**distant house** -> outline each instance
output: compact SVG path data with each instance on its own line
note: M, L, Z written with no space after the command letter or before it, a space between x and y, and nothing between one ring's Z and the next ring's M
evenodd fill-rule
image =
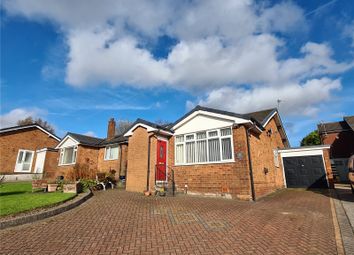
M57 175L67 176L73 170L75 166L84 168L86 171L90 171L93 175L97 172L105 172L114 171L121 176L125 176L127 165L126 159L127 149L127 141L128 139L120 135L115 135L115 123L114 119L111 119L108 124L108 130L106 139L99 138L68 132L56 147L59 151L58 160L58 166L56 171Z
M342 121L318 124L318 130L322 144L326 145L330 145L330 155L333 171L337 173L339 177L340 181L344 182L348 181L347 174L348 174L347 163L348 158L354 153L354 116L343 117Z
M0 173L9 175L5 179L10 180L32 179L31 174L36 173L41 174L47 170L52 169L56 164L57 151L54 149L58 144L61 139L43 127L37 124L17 126L0 129Z

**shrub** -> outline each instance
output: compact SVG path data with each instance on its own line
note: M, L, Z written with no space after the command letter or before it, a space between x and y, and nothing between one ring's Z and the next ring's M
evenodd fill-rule
M77 181L83 179L95 179L97 171L95 168L90 168L89 164L84 164L77 163L74 167L67 172L66 177L67 180Z
M82 188L85 193L88 189L90 189L95 186L96 186L96 181L92 179L81 179L79 183L80 183L81 186L82 184Z

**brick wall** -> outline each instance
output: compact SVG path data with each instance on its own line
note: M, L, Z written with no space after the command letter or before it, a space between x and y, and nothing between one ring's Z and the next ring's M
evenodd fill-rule
M125 176L127 167L127 160L128 148L127 144L120 144L119 147L119 152L118 159L116 160L104 160L105 148L100 148L98 154L98 163L97 167L100 172L109 172L109 170L115 170L116 172L116 177L118 178L120 173L121 176Z
M330 133L326 135L322 134L321 136L321 140L322 144L327 145L331 145L330 154L330 158L349 158L354 152L354 131L342 131L344 132L334 133Z
M218 195L230 195L237 198L249 200L251 197L247 150L246 136L245 127L241 126L233 129L234 157L236 162L230 163L200 164L185 166L174 166L174 138L171 138L169 142L169 163L175 171L175 179L178 190L184 189L186 184L188 187L188 192L193 193L192 192L206 194L210 193Z
M53 148L57 146L58 141L42 131L36 128L32 129L28 129L20 131L17 131L0 135L0 172L5 173L13 173L15 168L16 161L19 149L31 150L35 152L35 151L42 148L51 147ZM34 155L31 171L32 173L35 166L36 156L36 152Z
M269 122L265 128L266 130L259 135L250 135L250 142L251 154L253 173L254 183L256 198L263 196L276 190L284 187L283 176L283 171L279 163L279 168L275 166L273 150L279 148L283 148L285 147L283 143L276 124L276 123L273 117ZM267 134L267 130L271 130L272 128L272 134L270 135ZM266 174L265 171L269 171Z
M147 177L148 155L148 138L150 134L148 134L147 130L141 127L137 127L139 128L135 129L131 137L129 137L128 156L128 167L126 179L126 190L129 191L141 192L146 189Z
M83 146L84 145L79 145L77 151L76 164L58 166L57 175L62 175L66 178L68 178L68 174L72 171L73 171L75 165L78 164L89 169L87 170L93 173L94 173L98 172L97 163L98 165L98 160L99 148ZM59 155L60 151L58 153L58 157L57 157L59 160Z
M332 171L330 159L330 151L329 149L325 149L324 148L323 153L325 164L326 171L328 183L329 183L329 188L334 188L334 181Z
M58 163L59 157L58 150L47 150L44 164L44 176L45 178L54 179L61 174L58 173Z

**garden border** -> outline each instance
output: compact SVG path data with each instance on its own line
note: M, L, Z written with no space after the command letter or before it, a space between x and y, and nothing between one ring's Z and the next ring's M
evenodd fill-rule
M34 222L40 220L54 216L72 209L78 206L93 196L93 194L91 190L90 192L82 194L79 194L78 197L68 201L53 208L49 208L48 210L38 212L38 213L16 217L15 218L2 221L0 220L0 229L2 230L7 228Z

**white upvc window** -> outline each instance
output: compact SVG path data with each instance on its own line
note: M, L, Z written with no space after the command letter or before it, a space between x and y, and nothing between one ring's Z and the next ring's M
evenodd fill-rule
M33 161L34 151L20 149L18 153L18 154L15 167L15 172L31 172L32 163Z
M182 135L177 135L175 138L175 165L201 164L210 163L231 162L234 160L232 130L231 126L226 128L223 128L214 130L202 131L194 133Z
M61 148L60 151L59 165L69 165L74 164L76 163L77 151L78 146L73 146L69 147Z
M116 160L118 159L119 151L119 146L117 145L110 145L105 148L104 160Z

